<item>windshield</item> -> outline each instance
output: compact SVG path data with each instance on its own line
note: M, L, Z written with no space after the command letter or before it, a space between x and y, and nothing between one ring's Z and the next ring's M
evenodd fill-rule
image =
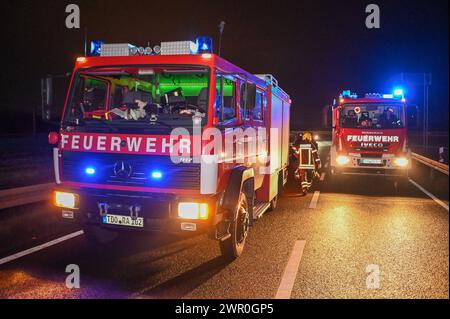
M348 104L343 106L340 116L341 120L341 126L344 128L359 128L382 129L389 129L404 128L404 109L402 104Z
M209 84L209 73L206 68L182 67L115 67L113 68L95 68L79 72L76 77L71 91L70 98L65 115L64 122L69 123L83 124L91 122L106 122L110 124L123 124L129 126L140 124L161 124L173 126L177 125L186 126L192 123L192 117L199 117L205 122L208 108Z

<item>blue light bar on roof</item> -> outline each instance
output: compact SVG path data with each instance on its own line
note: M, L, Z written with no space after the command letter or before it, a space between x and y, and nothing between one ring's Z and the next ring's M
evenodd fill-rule
M198 54L207 53L213 53L213 51L212 38L207 36L199 36L201 37L197 37L196 41L197 51Z
M395 88L393 93L394 97L399 98L403 98L404 96L404 90L401 88Z
M344 97L346 96L349 97L351 96L351 90L344 90L341 95Z
M94 40L90 42L90 50L89 52L91 56L100 56L101 54L101 48L103 44L103 42L102 41Z

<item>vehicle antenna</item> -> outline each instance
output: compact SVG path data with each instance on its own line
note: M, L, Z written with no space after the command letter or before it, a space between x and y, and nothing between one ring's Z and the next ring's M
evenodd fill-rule
M86 58L87 54L87 27L85 27L84 30L84 55Z
M222 36L224 29L225 25L225 21L221 21L218 27L219 27L219 33L220 31L219 40L219 46L218 55L221 56L221 42Z

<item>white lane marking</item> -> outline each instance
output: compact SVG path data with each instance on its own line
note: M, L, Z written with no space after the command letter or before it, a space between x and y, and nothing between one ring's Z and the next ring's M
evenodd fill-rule
M23 251L4 258L0 259L0 265L5 264L12 261L44 249L58 244L65 241L79 236L83 234L84 233L81 229L80 231L75 232L56 239L43 244L37 246Z
M312 209L316 208L318 200L319 200L320 192L321 191L315 191L312 198L310 203L309 208Z
M305 244L307 242L304 240L297 240L294 246L285 269L278 289L276 294L275 299L290 299L292 291L297 275Z
M324 166L324 168L328 168L329 164L327 161Z
M322 172L320 179L321 183L322 182L325 180L326 174L325 172Z
M428 191L412 179L409 179L410 184L411 183L428 196L432 199L438 204L448 211L449 211L449 206L442 201L440 200L434 195Z

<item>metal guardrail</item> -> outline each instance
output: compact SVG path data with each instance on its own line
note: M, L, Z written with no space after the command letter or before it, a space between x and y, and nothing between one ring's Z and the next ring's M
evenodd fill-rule
M4 190L0 190L0 209L4 209L33 203L42 201L50 199L52 191L55 185L54 183L48 183L46 184L41 184L35 185Z
M444 174L449 175L449 166L445 164L436 161L416 153L412 153L412 159L417 161L427 166L440 172Z

